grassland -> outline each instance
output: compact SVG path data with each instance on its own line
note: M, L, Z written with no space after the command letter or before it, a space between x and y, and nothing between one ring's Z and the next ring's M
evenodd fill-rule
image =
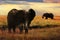
M60 16L55 16L53 20L51 19L42 19L42 17L40 16L36 16L32 22L31 21L31 26L35 25L33 26L39 25L39 26L52 25L60 25ZM0 16L0 25L7 25L7 16L1 15Z
M19 32L17 28L16 33L11 32L13 33L8 33L7 30L3 31L0 30L0 40L60 40L60 27L56 27L52 28L42 28L38 29L40 28L36 29L29 30L28 34L25 34L24 32L21 34L19 34Z
M0 25L7 25L7 16L3 15L0 15Z
M8 32L7 28L5 31L1 30L0 31L0 40L60 40L60 16L58 16L54 17L53 21L52 19L49 19L45 20L47 19L42 19L41 16L36 16L33 21L32 20L31 26L38 26L43 28L30 29L32 30L29 29L29 30L28 34L25 34L24 30L22 34L19 34L19 29L17 27L16 32L17 33L15 33L11 32L13 33L8 33ZM0 25L7 25L7 16L0 16Z

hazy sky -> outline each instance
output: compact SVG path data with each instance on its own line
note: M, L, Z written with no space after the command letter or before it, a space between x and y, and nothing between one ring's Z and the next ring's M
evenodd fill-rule
M0 15L7 15L10 10L14 8L19 9L17 10L22 9L23 9L27 10L31 8L33 8L35 11L37 16L38 15L42 15L44 13L49 12L47 13L52 13L56 16L60 16L60 3L37 3L29 2L28 4L30 5L22 4L1 4L0 7Z
M60 3L60 0L0 0L0 2L3 1L24 1L35 2L42 2L53 3Z
M29 8L33 8L36 12L37 15L41 15L46 12L50 12L54 14L55 15L56 15L60 16L60 0L0 0L0 15L7 15L7 14L9 11L10 10L14 8L19 9L24 9L28 10ZM6 3L8 4L5 4Z
M60 0L43 0L44 2L51 3L49 2L56 3L60 3Z

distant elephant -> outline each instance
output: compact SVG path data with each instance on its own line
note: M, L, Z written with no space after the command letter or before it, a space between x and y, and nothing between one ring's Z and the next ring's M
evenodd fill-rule
M45 16L45 19L51 18L52 20L54 17L55 16L51 13L44 13L42 17L43 19Z
M33 9L29 9L29 11L22 10L12 9L13 10L9 11L7 18L8 24L8 29L10 33L12 28L13 28L13 32L15 32L16 26L19 26L20 32L24 31L23 30L23 26L25 30L25 33L28 33L28 27L29 27L31 22L35 16L35 11Z

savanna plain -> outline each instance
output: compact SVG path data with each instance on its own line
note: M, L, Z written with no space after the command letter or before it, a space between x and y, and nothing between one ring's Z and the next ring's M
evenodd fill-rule
M11 32L13 33L8 33L8 29L6 27L6 30L4 30L0 29L0 40L60 40L60 16L55 16L54 19L49 19L51 18L47 19L42 19L42 17L40 16L36 16L34 19L34 21L33 19L30 25L30 27L28 33L29 34L25 34L24 29L22 34L19 34L19 30L20 29L16 28L16 33L15 33ZM7 25L7 16L3 15L0 15L0 23L0 27L3 27L1 25Z

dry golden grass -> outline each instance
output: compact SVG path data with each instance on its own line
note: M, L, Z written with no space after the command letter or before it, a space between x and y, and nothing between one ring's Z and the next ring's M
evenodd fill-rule
M28 31L28 34L25 34L24 30L22 34L19 34L19 29L16 29L16 33L11 32L13 33L8 33L8 32L7 28L5 31L0 30L0 40L60 40L60 26L56 27L58 26L54 27L56 26L49 28L40 28L32 29ZM54 17L54 19L53 20L49 19L46 20L41 18L41 16L36 16L32 22L31 25L31 26L35 25L34 26L38 25L39 26L52 25L60 25L60 17ZM6 18L8 17L4 16L0 16L0 22L3 23L2 25L5 24L6 26L7 22L7 19ZM3 21L2 22L2 20L3 20ZM4 23L4 22L5 22L6 23Z
M6 29L6 31L1 31L0 29L0 40L3 40L1 39L6 40L60 40L60 30L59 32L60 28L60 27L57 27L53 28L46 28L38 29L40 28L36 29L29 30L28 34L25 34L24 32L21 34L20 35L18 30L17 29L15 34L13 33L8 33ZM17 31L18 31L18 32L17 33Z
M0 15L0 25L7 25L7 16L3 15Z
M60 25L60 16L55 16L53 20L51 19L49 19L45 20L47 19L42 19L42 17L40 16L36 16L32 22L31 21L31 26L34 25L44 26L47 25ZM1 15L0 16L0 25L7 25L7 16Z
M40 16L36 16L32 22L31 25L37 25L41 26L50 25L60 25L60 16L55 16L54 19L49 19L51 18L47 19L42 19L42 17Z

